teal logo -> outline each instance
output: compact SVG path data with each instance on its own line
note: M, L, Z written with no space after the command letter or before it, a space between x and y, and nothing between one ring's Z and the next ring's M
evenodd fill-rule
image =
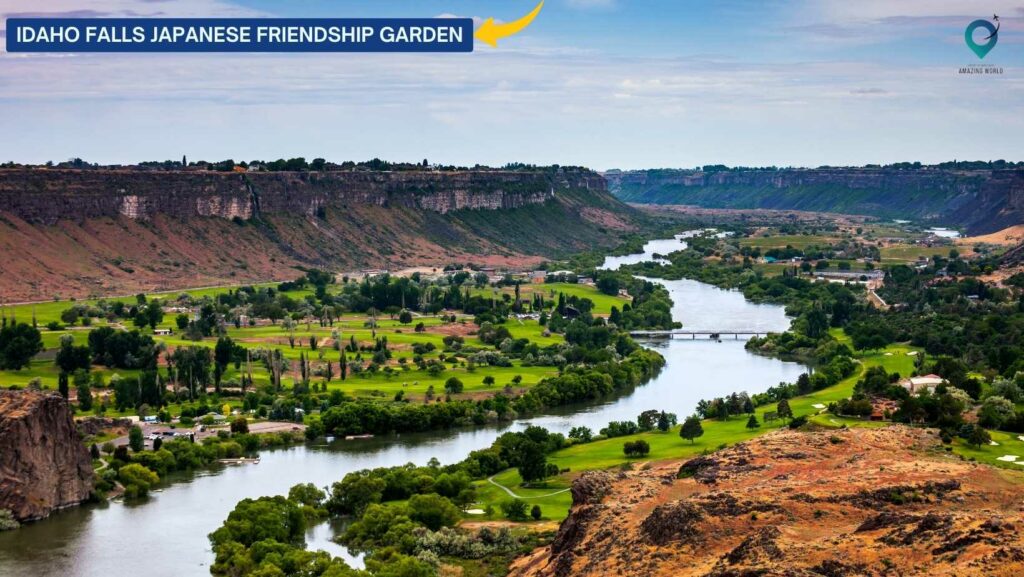
M971 22L966 29L965 34L965 41L968 47L977 55L979 59L984 59L987 54L994 48L998 40L999 22L998 16L994 15L993 19L996 23L994 26L989 20L979 19ZM974 32L980 28L988 32L988 35L982 39L982 43L976 42L974 38Z

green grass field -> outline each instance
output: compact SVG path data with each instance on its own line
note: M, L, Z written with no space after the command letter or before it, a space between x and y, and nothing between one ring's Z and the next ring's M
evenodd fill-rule
M512 386L518 394L558 371L552 367L524 367L519 359L510 367L468 367L464 359L445 363L446 370L435 376L418 369L413 361L413 344L432 344L436 349L423 355L424 359L436 359L445 352L444 337L448 334L464 334L464 348L493 349L470 333L471 327L446 325L437 317L415 315L411 324L403 324L386 316L377 317L375 328L366 326L370 318L364 314L347 314L332 327L322 327L317 323L300 323L290 330L279 324L227 328L227 335L247 349L278 348L293 365L284 380L286 387L298 378L298 359L303 355L316 366L328 361L334 363L334 377L328 385L329 390L341 390L353 396L391 400L400 391L410 400L422 400L431 386L437 398L444 396L444 382L451 377L458 377L464 384L463 397L493 394L512 384L513 377L521 377L521 383ZM34 358L29 367L16 371L0 371L0 386L24 386L34 379L39 379L43 388L56 390L59 372L53 361L62 335L71 335L77 345L87 344L89 330L107 323L95 318L92 327L67 327L54 331L44 328L49 321L59 321L61 312L72 306L74 300L5 307L9 319L12 313L20 322L29 322L34 314L41 331L45 350ZM342 354L334 346L332 335L336 330L344 346L354 337L359 346L372 346L375 338L387 337L391 354L391 372L349 374L347 380L341 380L338 365ZM563 341L561 334L545 335L545 328L534 320L520 320L512 318L505 325L514 338L526 338L544 348ZM549 285L530 285L540 290L553 290L594 299L600 311L609 312L613 303L622 304L628 300L601 294L593 287L581 285L553 284ZM153 337L171 349L184 346L215 346L215 337L193 342L184 338L175 327L175 314L167 313L158 328L174 329L174 334ZM228 287L169 292L161 296L175 297L186 292L194 296L211 296L224 292ZM253 362L253 377L257 385L270 383L270 375L261 362ZM134 376L138 371L93 367L107 383L113 375ZM239 371L230 365L222 380L229 381L240 376ZM289 291L288 295L294 298L302 297L310 291ZM487 376L494 377L495 383L489 386L482 383ZM317 351L310 347L310 337L315 337L318 343ZM414 332L417 323L423 323L425 332ZM134 302L135 297L124 297L112 300ZM361 352L362 361L367 362L372 354ZM356 353L346 352L348 361L355 360ZM181 409L179 405L169 408L174 415ZM459 323L472 323L472 318L463 317Z
M922 256L929 258L936 256L948 257L950 250L957 249L962 255L971 252L963 247L955 247L951 246L941 247L931 247L911 245L897 245L880 248L882 262L889 264L908 263L915 262Z
M613 305L621 310L624 304L629 303L629 299L617 296L606 295L593 286L587 285L563 283L545 283L543 284L520 284L520 298L526 300L532 299L534 294L540 294L548 301L556 301L559 293L589 299L594 302L593 313L599 315L608 315ZM514 287L503 287L499 289L490 287L486 288L473 289L472 293L485 296L499 296L504 293L514 297Z
M744 238L740 240L741 246L757 247L763 249L792 247L802 250L814 245L821 246L825 246L838 241L839 239L831 236L813 235L774 235L766 237L754 237Z

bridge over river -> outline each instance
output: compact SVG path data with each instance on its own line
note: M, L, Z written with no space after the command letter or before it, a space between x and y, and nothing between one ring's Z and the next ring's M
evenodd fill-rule
M737 330L733 329L725 330L704 330L677 329L673 330L663 330L631 331L629 335L638 337L651 338L664 338L685 337L689 336L692 341L699 337L705 337L709 339L716 340L720 339L724 336L733 336L736 341L741 337L764 336L768 334L768 331L762 330Z

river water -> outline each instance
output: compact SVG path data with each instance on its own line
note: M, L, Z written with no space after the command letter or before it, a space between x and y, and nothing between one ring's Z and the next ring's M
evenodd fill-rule
M503 432L536 424L565 434L572 426L586 425L596 431L612 420L631 420L648 408L675 412L681 418L692 413L698 401L739 391L760 392L777 383L794 381L805 368L800 364L757 356L744 351L743 343L726 336L722 342L684 338L644 342L665 356L667 365L655 379L624 396L589 405L564 408L554 414L519 420L506 425L303 446L262 452L259 465L223 466L175 478L147 500L132 504L119 502L75 508L54 514L49 519L0 534L0 575L47 577L107 577L132 574L162 577L208 575L213 556L207 539L240 499L286 493L293 484L309 482L325 487L351 471L409 463L424 464L434 456L444 463L460 462L470 451L487 447ZM689 329L783 331L790 325L781 306L749 304L737 291L727 291L694 281L662 281L674 300L673 317ZM651 241L640 254L606 258L606 268L647 260L685 247L683 234L675 238ZM307 532L307 545L347 558L353 566L361 563L329 539L336 529L325 523Z

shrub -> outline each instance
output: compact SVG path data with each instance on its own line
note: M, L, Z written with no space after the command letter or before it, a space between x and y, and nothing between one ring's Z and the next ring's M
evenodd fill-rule
M501 504L501 509L506 518L513 521L525 521L527 518L527 505L522 501L515 499L516 500L507 501Z

